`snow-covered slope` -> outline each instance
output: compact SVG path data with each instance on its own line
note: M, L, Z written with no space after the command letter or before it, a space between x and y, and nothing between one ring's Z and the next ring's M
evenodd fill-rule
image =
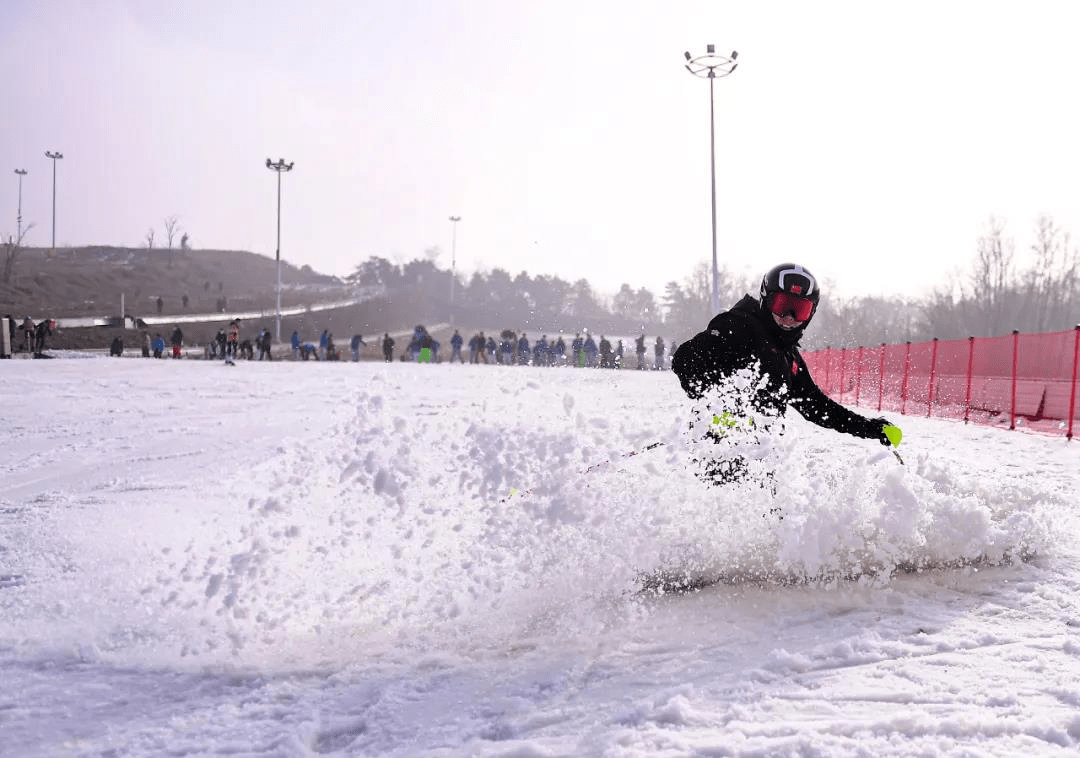
M233 370L206 361L100 360L6 362L0 533L0 752L12 755L240 755L545 756L1069 754L1080 746L1080 552L1077 548L1080 448L1063 440L905 417L904 467L878 445L817 429L795 417L764 450L777 487L706 488L690 473L696 448L684 435L690 407L670 373L397 364L242 363ZM642 574L673 567L720 583L685 596L640 592Z

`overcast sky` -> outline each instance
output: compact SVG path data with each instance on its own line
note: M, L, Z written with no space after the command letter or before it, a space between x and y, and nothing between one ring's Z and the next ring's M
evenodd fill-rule
M1004 218L1020 252L1027 250L1037 214L1048 213L1080 239L1080 141L1077 38L1080 5L1072 2L643 2L635 0L185 0L181 2L2 0L0 4L0 152L8 180L0 181L0 235L15 234L18 168L24 168L22 210L28 245L49 245L52 177L46 150L64 153L57 165L57 245L142 245L151 226L162 242L164 218L175 215L196 247L239 248L274 256L276 180L264 161L281 157L296 164L283 180L282 256L325 273L345 274L371 255L404 262L437 245L442 267L451 265L451 215L458 215L456 269L466 275L493 267L589 279L600 292L614 292L622 282L655 290L711 260L709 193L709 86L684 70L683 52L739 50L739 69L716 84L719 259L735 271L757 273L785 259L800 262L847 294L921 294L968 266L990 214Z

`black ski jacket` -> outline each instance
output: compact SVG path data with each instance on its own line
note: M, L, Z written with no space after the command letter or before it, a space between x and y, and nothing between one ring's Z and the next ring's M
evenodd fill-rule
M797 347L801 331L785 333L773 324L768 314L762 312L756 299L747 294L733 308L714 317L706 329L679 346L672 360L672 367L689 398L700 398L712 387L724 384L733 373L745 368L760 371L765 385L749 393L739 411L774 417L782 417L789 405L808 420L820 426L867 439L883 439L883 419L866 419L832 400L815 384Z

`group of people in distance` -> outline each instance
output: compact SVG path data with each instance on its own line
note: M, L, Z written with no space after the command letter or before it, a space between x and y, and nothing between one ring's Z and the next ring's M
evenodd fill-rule
M12 352L21 350L31 354L35 358L48 358L44 353L46 338L51 336L56 327L55 319L46 318L36 323L29 315L25 317L20 324L12 315L8 314L6 316L10 348Z
M544 333L532 344L526 334L507 329L499 333L499 339L480 331L468 340L468 363L473 364L563 366L619 369L626 365L625 346L620 338L615 345L602 334L598 343L589 332L575 335L568 348L562 334L551 340ZM646 359L645 334L636 339L637 369L664 369L665 343L662 337L657 337L654 344L654 362L650 368ZM464 339L456 329L451 339L451 354L448 362L464 362ZM427 333L418 325L408 350L402 355L402 360L416 360L415 349ZM434 341L433 348L437 356L439 342Z

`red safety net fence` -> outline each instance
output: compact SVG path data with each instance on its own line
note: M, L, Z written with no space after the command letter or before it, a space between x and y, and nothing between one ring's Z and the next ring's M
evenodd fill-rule
M1012 430L1019 424L1072 438L1080 412L1077 382L1080 359L1080 325L1071 331L1037 334L1014 334L992 338L974 338L839 349L828 348L803 355L814 379L829 396L840 402L899 414L958 419L979 423L1006 425Z

